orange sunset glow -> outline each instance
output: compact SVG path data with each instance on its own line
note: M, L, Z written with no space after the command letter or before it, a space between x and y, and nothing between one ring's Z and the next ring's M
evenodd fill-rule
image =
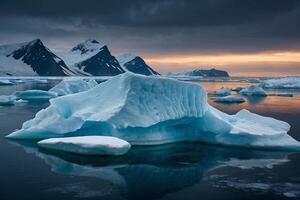
M191 55L172 55L156 56L147 58L146 61L154 66L158 66L162 71L168 71L169 65L172 69L183 70L193 67L192 68L198 67L201 68L218 67L229 70L232 74L237 75L244 75L243 73L239 73L239 71L247 71L247 67L251 67L250 74L254 76L271 75L277 75L276 72L281 67L281 71L279 75L293 75L300 72L300 51L287 51L277 52L271 51L269 52L264 52L247 54L229 53L213 54ZM265 70L263 74L259 73L262 66L265 66L269 68L270 72L274 72L274 74L267 74ZM282 67L286 68L286 72L282 72ZM240 68L242 65L244 68ZM249 73L245 74L249 76ZM235 69L239 68L239 70Z

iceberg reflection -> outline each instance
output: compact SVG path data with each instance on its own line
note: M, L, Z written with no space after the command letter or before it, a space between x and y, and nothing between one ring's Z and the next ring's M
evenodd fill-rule
M264 168L269 169L277 165L281 165L289 162L288 158L289 152L262 151L245 149L226 148L198 143L182 143L154 146L134 146L125 156L116 157L82 156L74 154L50 151L38 148L35 143L28 141L11 141L11 143L22 146L27 153L33 154L45 161L46 164L50 166L52 171L59 174L77 176L92 177L107 181L119 188L121 194L131 199L149 199L158 198L184 189L192 186L198 183L204 178L207 173L217 168L228 167L237 167L243 170L255 168Z

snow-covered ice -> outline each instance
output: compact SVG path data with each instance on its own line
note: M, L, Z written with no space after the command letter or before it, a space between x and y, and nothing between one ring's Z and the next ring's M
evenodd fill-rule
M70 79L65 79L49 90L50 92L54 92L55 93L59 96L67 95L68 94L72 94L85 91L90 89L94 87L98 84L95 80L91 79L88 81L86 81L82 78L68 78Z
M300 77L287 77L283 78L279 78L264 80L264 81L260 83L260 86L264 88L277 89L300 89Z
M49 107L37 113L35 118L24 123L21 129L14 132L7 136L8 138L23 139L42 139L56 137L75 136L102 135L118 137L127 141L132 145L139 144L143 145L160 144L181 141L199 141L216 144L230 145L246 147L300 150L300 143L287 134L290 128L288 123L275 119L254 114L246 110L242 110L234 115L229 115L210 106L207 102L207 94L199 84L183 82L172 79L160 77L148 77L125 72L108 80L87 91L51 99Z
M105 136L80 136L78 137L55 138L53 138L44 140L37 142L40 147L67 152L86 155L122 155L128 152L131 146L129 143L121 139L115 137Z
M214 100L215 102L226 103L241 103L245 102L245 99L241 97L231 96L227 96L223 97L218 97Z
M239 91L239 94L247 96L267 96L267 94L264 90L264 89L257 85L252 85L250 86L245 88Z
M211 93L210 94L210 95L221 96L226 96L231 95L231 89L230 88L222 87L222 88L218 90Z
M49 91L37 90L24 90L26 91L21 91L15 92L15 95L17 99L28 100L46 100L57 97L57 94L53 92Z
M15 101L16 97L11 95L0 95L0 105L14 105L15 103Z
M4 80L0 79L0 85L14 85L12 84L14 83L9 80Z

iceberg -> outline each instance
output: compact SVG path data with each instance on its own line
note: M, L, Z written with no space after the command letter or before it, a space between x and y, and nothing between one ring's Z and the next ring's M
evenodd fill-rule
M286 77L284 78L278 78L265 80L260 83L260 86L264 88L273 89L300 89L300 77Z
M51 138L37 142L40 147L50 149L79 154L88 155L122 155L128 152L131 146L128 142L115 137L105 136L83 136L79 137L75 137L57 138Z
M98 84L95 80L92 79L88 81L86 81L81 78L72 78L68 79L65 79L49 90L51 92L55 93L59 96L67 95L68 94L72 94L85 91L90 89L94 87Z
M218 97L213 101L220 103L241 103L245 102L245 99L241 97L231 96L226 96L224 97Z
M231 89L230 88L222 87L222 88L218 90L211 93L210 94L210 95L221 96L226 96L231 95Z
M38 112L35 118L24 123L21 129L9 134L6 138L23 139L43 139L57 137L86 136L96 135L117 137L127 141L132 145L149 145L185 141L198 141L216 144L246 147L281 149L295 149L300 150L300 143L287 134L290 128L288 123L275 119L254 114L246 110L242 110L234 115L229 115L218 110L209 105L207 101L207 94L199 84L183 82L168 78L158 77L148 77L141 75L135 75L131 73L124 73L108 80L87 91L55 98L50 100L50 106Z
M7 95L9 96L5 95L0 95L0 105L5 106L9 105L13 105L15 104L15 100L16 100L15 96Z
M57 97L57 94L53 92L49 91L37 90L27 90L25 91L21 91L15 92L15 95L17 99L32 101L35 100L49 100L49 99Z
M14 83L9 80L0 80L0 85L14 85L12 84Z
M267 94L264 90L264 89L257 85L252 85L250 86L245 88L239 91L238 93L242 95L249 96L267 96Z

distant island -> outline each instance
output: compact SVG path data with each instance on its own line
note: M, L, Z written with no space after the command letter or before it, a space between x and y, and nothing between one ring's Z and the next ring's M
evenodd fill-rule
M213 69L196 69L187 71L179 72L172 72L168 73L168 75L173 76L192 76L209 77L229 77L229 73L227 71L215 69L216 68L211 68Z
M93 39L89 39L77 45L67 52L56 54L46 47L40 39L37 39L32 41L23 43L6 45L0 46L0 76L114 76L129 71L135 73L146 75L159 75L159 73L154 70L149 66L146 63L141 57L131 54L126 54L116 57L111 54L107 46L99 43L99 42Z

